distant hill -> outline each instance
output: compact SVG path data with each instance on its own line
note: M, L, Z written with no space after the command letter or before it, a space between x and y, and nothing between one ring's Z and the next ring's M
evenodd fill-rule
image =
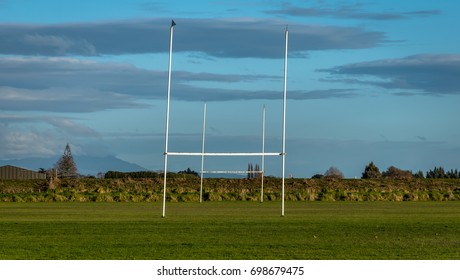
M96 156L73 156L78 169L79 174L86 175L95 175L100 172L104 173L110 170L123 172L142 171L148 170L139 165L122 160L114 156L94 157ZM46 158L32 157L34 158L29 158L10 160L0 160L0 166L7 165L11 165L33 170L37 170L41 168L48 169L54 167L55 163L58 161L59 157L52 157Z

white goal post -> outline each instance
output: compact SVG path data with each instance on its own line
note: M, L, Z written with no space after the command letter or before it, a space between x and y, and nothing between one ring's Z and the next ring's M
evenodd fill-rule
M282 162L281 216L284 217L285 211L285 158L286 154L285 150L286 130L286 94L287 72L288 46L288 31L287 26L285 32L284 74L283 100L282 125L282 152L265 152L265 106L263 107L262 120L262 152L205 152L206 115L206 104L204 104L202 139L202 152L172 152L168 150L169 138L169 121L170 107L171 85L172 60L173 38L174 28L176 24L172 20L170 28L169 60L168 71L167 97L166 108L165 150L164 151L164 175L163 198L162 217L166 217L166 200L167 178L168 156L201 156L201 170L200 201L202 203L203 187L203 176L207 173L213 174L217 173L230 174L248 174L250 173L261 174L261 203L263 200L263 189L265 161L265 156L282 156ZM255 156L262 156L262 165L260 171L249 171L213 170L204 170L204 158L208 156L214 157Z

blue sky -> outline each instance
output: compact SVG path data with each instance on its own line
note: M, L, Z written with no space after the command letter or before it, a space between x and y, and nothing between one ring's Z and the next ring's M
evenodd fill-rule
M207 136L207 152L261 151L261 114L264 103L267 108L266 152L281 152L281 129L284 41L284 27L289 26L289 49L287 118L286 173L298 177L308 177L334 166L343 171L346 177L360 177L365 165L372 160L383 171L392 165L405 170L424 171L440 165L447 169L460 167L460 133L458 129L460 94L460 40L455 29L460 13L460 3L456 1L211 1L140 1L0 0L0 159L55 156L62 153L66 143L70 142L74 155L113 155L153 170L163 169L163 161L169 33L170 20L175 19L170 138L170 151L200 152L203 102L208 103ZM248 162L261 163L259 158L207 158L205 164L207 169L245 169ZM200 169L200 158L172 158L169 165L173 170ZM266 158L267 174L281 175L281 159Z

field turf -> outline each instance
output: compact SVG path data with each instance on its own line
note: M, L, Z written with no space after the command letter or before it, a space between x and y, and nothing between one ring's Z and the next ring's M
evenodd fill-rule
M161 203L9 203L0 203L0 259L300 259L460 259L460 202L286 202L286 217L280 217L280 202L225 201L221 202L187 203L167 203L167 217L161 219Z

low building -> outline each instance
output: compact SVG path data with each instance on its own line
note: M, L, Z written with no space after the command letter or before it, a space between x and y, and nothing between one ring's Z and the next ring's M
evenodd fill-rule
M0 166L0 179L20 180L33 179L46 179L46 174L41 173L10 165Z

